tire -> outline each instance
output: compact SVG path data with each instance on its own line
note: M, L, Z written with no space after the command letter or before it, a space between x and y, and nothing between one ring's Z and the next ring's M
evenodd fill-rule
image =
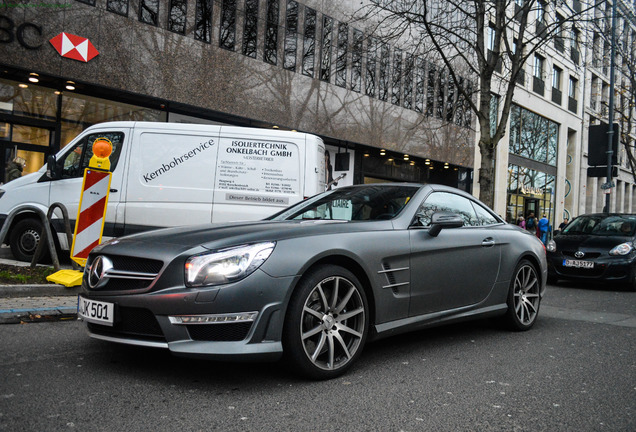
M311 270L303 277L291 299L286 316L283 337L283 347L286 360L302 376L313 379L331 379L339 376L349 369L361 353L367 337L369 325L369 316L367 299L361 284L353 273L341 267L333 265L324 265Z
M541 285L536 268L527 260L524 259L517 265L510 285L507 302L508 308L505 318L505 321L508 327L516 331L524 331L528 330L533 326L537 319L540 305L540 295Z
M13 255L17 260L22 261L31 262L38 243L42 237L43 228L42 224L39 220L31 218L18 221L11 229L11 232L9 240L9 244ZM48 251L44 250L42 256L42 258L48 257Z

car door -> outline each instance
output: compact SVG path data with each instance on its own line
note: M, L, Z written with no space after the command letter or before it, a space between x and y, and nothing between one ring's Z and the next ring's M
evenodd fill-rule
M478 216L472 203L468 198L449 192L433 192L422 203L418 212L422 227L413 227L410 231L411 261L411 290L410 317L424 314L450 310L476 304L485 299L490 292L497 278L500 262L500 250L494 228L482 224L483 218ZM464 227L442 229L438 236L430 236L428 228L432 215L439 211L451 212L461 215L464 220Z
M92 146L95 141L100 138L106 138L112 143L113 149L110 158L112 176L108 201L103 236L110 237L114 235L113 231L118 218L118 209L120 201L123 168L118 169L120 156L126 140L128 129L108 130L90 133L79 140L71 144L72 148L61 156L56 162L58 178L50 182L49 205L58 202L64 204L67 209L69 218L71 222L71 229L73 231L78 209L83 181L84 171L93 155ZM64 231L61 221L54 224L58 232ZM60 237L60 241L65 240Z

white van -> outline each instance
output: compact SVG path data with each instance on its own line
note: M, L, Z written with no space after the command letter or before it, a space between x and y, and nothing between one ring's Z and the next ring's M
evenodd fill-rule
M84 171L92 155L92 143L99 138L106 138L113 143L113 151L110 157L112 177L103 236L109 238L162 227L233 221L262 219L296 202L325 190L325 146L320 138L307 133L226 126L145 122L110 122L98 124L87 129L66 146L39 171L9 182L0 188L0 242L9 244L16 259L30 260L43 230L37 208L46 214L50 205L59 201L67 208L72 228L77 214ZM57 233L58 247L69 250L61 219L54 218L51 225Z

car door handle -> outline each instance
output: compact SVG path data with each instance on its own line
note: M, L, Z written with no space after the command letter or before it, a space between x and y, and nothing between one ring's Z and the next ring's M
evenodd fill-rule
M116 189L110 189L109 193L110 192L111 193L115 193L119 191Z
M495 240L492 238L487 238L482 241L482 247L491 247L495 245Z

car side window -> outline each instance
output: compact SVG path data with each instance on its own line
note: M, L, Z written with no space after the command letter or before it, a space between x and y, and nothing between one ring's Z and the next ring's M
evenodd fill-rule
M87 168L93 153L92 147L94 142L101 138L106 138L113 144L113 150L109 158L111 166L111 172L115 169L120 155L122 146L124 139L124 133L120 132L101 132L88 135L78 142L70 152L66 153L65 157L57 162L58 166L61 170L61 178L64 179L82 177L84 173L84 169Z
M461 196L455 194L444 192L432 192L420 207L418 211L418 216L422 225L428 227L431 223L431 218L434 213L442 211L455 213L460 215L464 220L464 226L476 226L480 224L474 209L469 200Z
M499 220L483 207L477 203L471 202L474 208L477 215L478 225L483 226L491 225L499 223Z

